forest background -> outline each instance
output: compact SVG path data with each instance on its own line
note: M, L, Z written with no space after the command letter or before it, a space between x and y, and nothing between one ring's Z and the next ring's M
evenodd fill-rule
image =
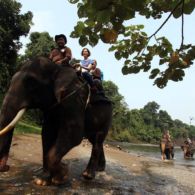
M168 129L175 140L179 140L188 136L195 139L195 126L184 123L180 120L176 119L173 120L171 116L165 110L161 110L159 104L154 101L148 102L142 109L130 109L125 101L124 97L119 93L118 86L111 81L105 81L103 82L106 94L113 102L114 108L112 125L107 139L112 140L130 142L135 142L158 143L161 137L163 131ZM28 35L32 24L33 13L29 11L23 14L20 14L21 4L16 1L0 0L0 79L0 83L1 101L2 101L10 82L12 75L18 70L25 60L29 59L37 55L43 55L47 56L51 49L55 44L52 37L50 36L48 32L34 32L30 34L30 41L27 45L24 54L19 54L18 52L21 47L20 37ZM41 113L37 110L33 111L29 111L20 127L22 127L22 132L28 125L25 123L29 123L36 126L36 130L40 133L41 117ZM124 75L132 71L136 73L137 69L130 67L128 68L126 63L123 69ZM116 58L126 57L124 53L116 53ZM182 78L183 74L179 71L181 74L177 75L176 80ZM156 76L158 71L153 71L153 79ZM190 48L193 52L194 47L186 46L186 50ZM162 82L157 79L157 85L161 86ZM81 45L84 44L84 39L80 40ZM109 40L104 40L101 35L99 38L103 39L106 43ZM115 50L118 46L113 46L112 49ZM187 67L182 65L181 70ZM165 78L165 84L171 77L169 79ZM113 33L111 33L109 37L113 37ZM194 60L191 57L189 63ZM162 39L162 42L167 40ZM114 38L115 40L115 33Z

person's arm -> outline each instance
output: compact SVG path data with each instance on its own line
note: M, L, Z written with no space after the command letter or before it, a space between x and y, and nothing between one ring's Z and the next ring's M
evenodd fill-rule
M171 138L170 134L167 134L167 140L170 141L171 139Z
M54 49L52 49L49 55L49 59L52 60L53 58L53 53Z
M90 69L87 67L81 65L82 68L89 71Z
M95 61L97 60L91 60L91 62L88 66L87 69L88 71L95 70L97 62Z
M69 60L70 61L72 57L72 53L70 48L66 47L66 51L65 58L61 61L64 62L68 62L69 64Z

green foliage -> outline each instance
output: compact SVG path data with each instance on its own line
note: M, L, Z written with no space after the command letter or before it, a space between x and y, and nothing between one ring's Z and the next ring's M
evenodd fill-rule
M75 38L79 38L79 42L82 47L88 44L95 46L100 40L105 43L111 45L109 51L114 52L115 58L118 60L124 59L125 60L122 72L124 75L129 74L136 74L141 71L146 72L150 72L149 78L154 80L154 84L161 88L165 87L170 80L177 82L178 81L182 81L185 74L185 69L190 67L192 65L195 58L195 45L188 44L184 45L182 37L181 47L173 50L173 47L169 40L165 37L157 37L157 33L163 26L163 25L153 34L149 36L143 31L144 25L130 25L128 26L126 21L133 19L136 13L148 19L150 18L157 19L161 18L163 14L168 13L169 15L167 19L164 23L165 24L172 15L175 18L181 18L182 14L190 14L194 11L195 5L194 0L181 1L175 0L166 1L162 0L119 0L121 1L113 0L96 1L94 0L69 0L70 3L77 4L78 12L78 17L81 19L74 28L73 32L71 33L71 37ZM158 56L161 68L153 67L151 65L152 60ZM149 42L153 37L156 43L150 44Z
M34 32L30 34L30 43L28 43L26 47L25 54L23 57L25 59L33 58L33 57L41 55L48 56L51 50L51 49L55 47L55 43L53 39L49 34L48 32L44 32L40 33L38 32Z
M19 69L26 60L33 58L36 56L42 55L43 56L48 56L51 50L51 49L55 47L55 43L53 39L49 34L48 32L34 32L32 33L31 33L29 38L30 40L30 41L26 46L25 54L24 55L20 55L17 60L17 69Z
M30 27L32 23L32 13L28 12L24 14L20 14L21 4L13 0L0 0L0 92L5 91L13 73L15 72L17 55L17 51L21 48L22 45L19 40L21 36L25 36L29 33Z
M32 125L36 126L38 125L39 127L42 123L43 117L43 113L38 109L34 109L32 110L27 110L27 111L23 117L24 121L30 124L34 124Z
M131 141L132 137L129 133L129 131L127 130L121 130L117 136L116 139L116 141L129 142Z
M14 133L17 134L26 133L41 134L41 128L36 125L35 127L34 125L24 122L19 122L15 129Z
M169 130L171 134L174 139L186 138L186 136L195 137L195 127L191 125L191 126L188 125L179 120L172 120L171 116L164 110L160 110L160 106L156 102L152 101L147 103L143 108L139 109L134 109L130 110L124 100L123 95L122 97L118 91L118 88L113 82L109 81L104 81L104 86L106 94L113 102L113 119L111 128L108 134L108 140L122 141L129 142L137 142L156 143L158 144L164 130Z
M127 106L125 102L124 101L124 97L119 94L118 89L118 88L113 82L109 81L104 81L104 83L103 83L106 94L111 100L113 103L113 113L112 130L111 137L116 137L122 128L127 126L127 124L125 124L129 121L126 120L127 110Z

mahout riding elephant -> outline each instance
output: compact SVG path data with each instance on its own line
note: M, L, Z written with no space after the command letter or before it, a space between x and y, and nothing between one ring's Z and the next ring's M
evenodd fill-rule
M161 141L160 144L160 148L161 152L162 160L166 160L164 159L170 160L174 158L174 146L172 142L165 142Z
M195 148L193 144L188 142L189 141L184 141L184 143L185 144L181 145L181 149L183 150L184 154L184 158L187 159L193 159L194 151L195 153Z
M15 125L26 109L30 109L39 108L43 113L42 138L43 160L43 175L35 181L39 185L60 184L66 182L68 169L61 161L64 155L71 149L82 141L83 137L87 137L92 144L92 150L90 159L86 168L83 172L83 176L87 179L91 179L95 177L95 171L103 171L105 168L105 159L103 147L103 143L111 123L112 113L112 104L106 97L99 97L97 101L89 101L90 97L96 96L94 95L89 96L89 87L83 79L79 78L74 69L68 66L64 67L55 64L45 57L38 57L33 60L26 62L18 72L13 77L9 88L3 101L1 109L0 118L0 172L9 171L9 165L7 165L8 157Z

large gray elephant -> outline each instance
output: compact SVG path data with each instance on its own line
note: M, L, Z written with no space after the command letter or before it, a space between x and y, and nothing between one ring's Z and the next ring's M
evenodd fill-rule
M13 77L8 91L5 97L1 108L0 119L0 170L1 172L10 170L7 162L13 134L14 126L26 109L39 108L43 113L42 137L43 157L43 166L44 174L35 182L40 185L59 184L65 182L67 177L67 168L61 161L64 155L72 148L80 143L85 136L92 144L92 150L90 159L86 168L83 172L83 177L90 179L95 178L95 171L101 171L105 169L105 159L103 147L103 143L111 123L112 113L112 104L107 98L99 97L97 101L93 99L93 103L88 100L95 95L89 96L89 86L77 75L75 70L71 67L66 66L66 67L59 66L53 63L48 59L44 57L38 57L23 65L21 69Z

